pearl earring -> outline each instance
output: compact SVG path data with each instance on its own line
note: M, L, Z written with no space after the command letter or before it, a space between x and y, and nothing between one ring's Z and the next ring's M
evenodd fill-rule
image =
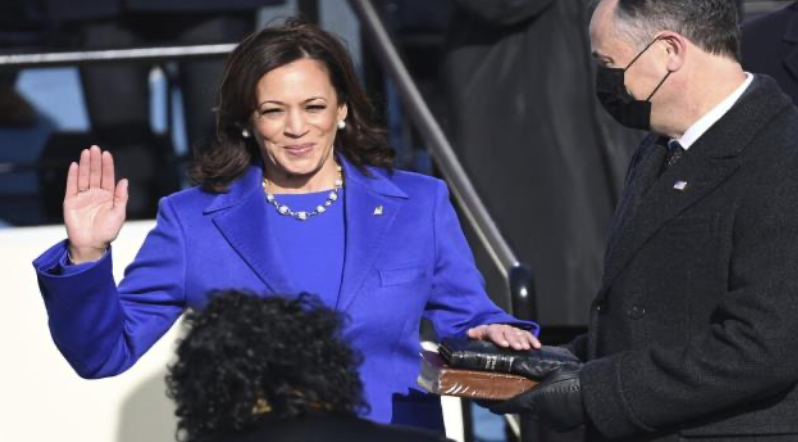
M246 139L251 137L251 134L249 130L245 128L243 128L241 132L241 136Z
M342 130L346 128L346 122L342 120L337 123L338 130Z

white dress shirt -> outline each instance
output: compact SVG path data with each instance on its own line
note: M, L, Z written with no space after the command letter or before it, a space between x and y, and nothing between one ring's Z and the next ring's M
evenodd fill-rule
M746 80L731 94L710 111L702 117L688 129L678 141L683 148L687 150L707 131L731 109L751 84L754 78L752 74L746 72Z

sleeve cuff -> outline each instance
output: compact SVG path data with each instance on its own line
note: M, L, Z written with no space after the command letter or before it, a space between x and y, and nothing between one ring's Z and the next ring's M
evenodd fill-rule
M533 335L537 337L540 331L540 327L536 322L530 321L520 320L511 316L506 320L497 320L484 323L478 325L486 325L499 324L512 326L523 330L530 331Z
M623 362L623 354L617 356L597 359L586 363L580 373L580 382L582 387L584 407L591 423L601 434L610 439L622 438L645 432L652 432L656 431L635 417L624 396L620 367Z
M105 259L106 255L108 255L109 250L107 249L103 254L100 259L93 261L78 264L74 264L71 260L67 249L59 263L60 267L60 274L63 276L68 276L81 273L94 266L101 261Z
M67 240L63 240L49 249L37 258L33 263L36 270L42 277L49 278L64 278L79 274L97 266L110 259L110 247L106 250L101 258L96 261L77 264L72 264L69 259Z

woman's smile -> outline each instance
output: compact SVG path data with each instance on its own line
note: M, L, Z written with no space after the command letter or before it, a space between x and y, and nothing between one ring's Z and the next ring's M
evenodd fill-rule
M310 143L304 143L302 144L287 145L282 148L291 156L300 157L305 157L309 156L313 153L313 149L316 144Z

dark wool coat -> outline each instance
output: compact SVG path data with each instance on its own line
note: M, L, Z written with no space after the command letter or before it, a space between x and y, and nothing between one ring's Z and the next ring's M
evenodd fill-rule
M744 68L750 72L766 74L774 78L779 85L792 99L794 103L798 105L798 1L790 6L781 10L755 19L747 23L743 27L742 55Z
M665 151L662 138L649 137L633 156L622 199L616 212L607 253L603 286L592 306L589 333L570 344L573 352L588 361L580 376L593 440L679 440L700 435L723 441L735 436L782 435L789 440L798 440L798 208L798 111L770 77L758 76L734 107L695 143L678 163L658 177Z

